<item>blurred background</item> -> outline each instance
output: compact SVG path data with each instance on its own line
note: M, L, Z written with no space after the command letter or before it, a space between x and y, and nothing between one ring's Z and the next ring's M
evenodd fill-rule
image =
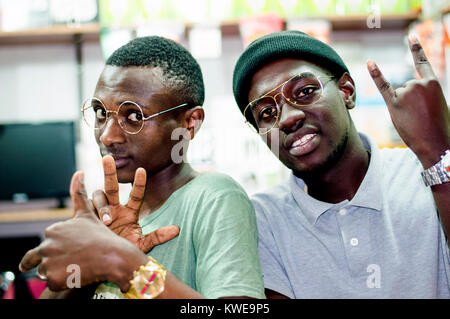
M351 114L358 129L371 135L381 147L404 147L393 126L385 105L366 69L367 59L375 60L393 86L400 86L416 76L407 42L407 35L413 33L418 36L440 80L448 101L450 90L450 0L220 0L5 0L0 0L0 167L0 246L9 249L0 258L0 298L36 298L46 284L35 279L33 271L24 275L17 272L17 264L25 251L35 246L42 240L45 227L54 222L71 217L68 192L71 175L79 168L85 172L88 193L103 186L101 159L92 131L82 122L80 109L82 102L93 94L96 82L106 59L115 49L137 36L160 35L177 41L191 52L202 68L206 89L205 109L206 117L201 129L191 144L187 160L199 171L218 171L231 175L251 194L281 182L288 176L288 172L263 143L246 125L232 95L232 74L235 63L246 46L258 37L276 31L292 29L306 32L329 44L342 56L355 80L357 93L357 106ZM121 185L121 200L127 200L130 185Z

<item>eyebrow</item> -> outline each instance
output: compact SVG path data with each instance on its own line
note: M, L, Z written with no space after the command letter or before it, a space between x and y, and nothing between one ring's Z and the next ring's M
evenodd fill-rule
M124 104L126 102L132 102L138 105L144 110L146 110L151 111L149 106L141 104L141 103L135 101L129 100L123 100L118 102L117 101L117 106L122 105L120 104ZM130 103L126 103L127 104L132 104Z
M278 89L291 79L297 75L294 75L288 78L288 79L284 81L280 84L274 88L264 93L257 98L259 99L266 96L270 93Z

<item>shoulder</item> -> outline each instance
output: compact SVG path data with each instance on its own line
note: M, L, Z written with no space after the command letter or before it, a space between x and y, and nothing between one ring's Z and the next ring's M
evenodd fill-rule
M198 208L203 207L210 208L214 205L216 210L230 210L230 207L234 208L238 208L243 206L247 207L252 207L249 197L243 187L231 177L225 174L216 172L206 172L199 175L186 185L185 193L188 193L191 200L198 204Z
M205 172L200 174L190 182L189 181L187 189L192 193L194 193L199 196L210 196L215 197L220 196L224 196L228 194L240 194L248 197L247 194L241 185L230 176L222 173L214 172Z
M274 215L279 217L279 213L285 211L285 208L292 203L293 199L292 193L290 190L288 182L284 182L268 189L264 191L253 194L250 198L255 210L256 215L259 223L260 221L270 219Z

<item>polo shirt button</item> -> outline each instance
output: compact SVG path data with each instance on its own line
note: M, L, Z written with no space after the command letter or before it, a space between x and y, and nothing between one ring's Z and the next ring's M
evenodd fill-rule
M350 240L350 244L353 246L357 246L359 242L357 238L353 238Z
M342 208L339 212L340 215L342 216L346 215L347 211L345 208L343 210Z

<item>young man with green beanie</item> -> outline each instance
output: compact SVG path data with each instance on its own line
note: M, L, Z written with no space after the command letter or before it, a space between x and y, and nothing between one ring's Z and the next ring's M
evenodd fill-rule
M373 61L367 61L368 70L385 101L396 129L409 149L378 149L370 137L357 131L348 111L355 107L355 85L344 62L331 47L299 31L286 31L267 35L254 41L239 58L234 71L233 88L236 101L246 119L264 139L270 148L292 172L288 181L251 197L256 210L259 232L259 251L267 298L450 298L450 262L447 236L450 230L450 119L448 107L440 85L417 39L411 37L408 41L420 79L410 80L402 87L394 90Z

